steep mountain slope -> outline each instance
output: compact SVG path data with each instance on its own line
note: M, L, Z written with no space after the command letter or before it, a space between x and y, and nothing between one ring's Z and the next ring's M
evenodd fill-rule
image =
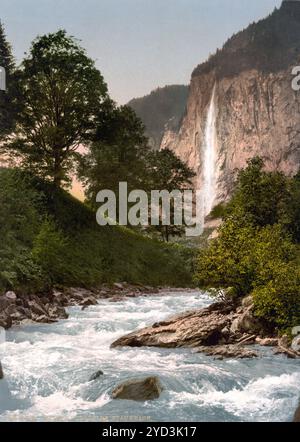
M124 281L141 284L178 286L191 285L191 273L187 263L191 253L183 247L170 245L154 240L121 226L99 226L96 222L96 214L85 205L63 190L55 188L49 183L15 170L0 168L0 203L2 209L0 213L0 292L10 289L35 292L44 290L50 286L60 284L66 286L95 287L104 282Z
M300 164L300 93L292 89L292 68L300 64L300 1L284 1L280 9L276 9L271 15L230 38L221 50L220 50L205 63L195 69L192 76L186 114L178 131L167 130L160 146L170 148L193 168L197 173L197 187L204 189L204 193L210 193L207 198L215 204L229 197L237 168L244 167L248 158L258 155L265 157L266 167L270 170L281 170L288 174L296 173Z
M149 138L153 148L158 149L160 145L165 129L166 124L175 131L178 127L185 112L188 94L188 86L182 85L174 85L170 86L166 86L162 88L158 88L150 93L149 95L131 100L128 105L133 108L144 124L146 128L146 133Z

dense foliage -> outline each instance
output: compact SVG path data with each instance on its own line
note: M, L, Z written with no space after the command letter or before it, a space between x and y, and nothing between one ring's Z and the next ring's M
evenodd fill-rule
M58 186L67 181L74 165L77 151L80 145L88 141L95 129L95 122L96 114L107 97L107 88L101 74L96 68L93 61L86 54L74 38L68 36L64 30L56 33L46 35L37 38L33 43L28 56L15 74L18 87L15 95L20 107L17 117L17 124L14 135L6 146L6 153L19 157L19 162L26 168L45 179L50 179Z
M6 91L0 90L0 139L10 131L14 126L16 110L16 104L13 99L15 83L14 78L14 61L11 49L11 47L6 38L4 27L0 21L0 66L5 69L6 73Z
M114 103L108 103L104 111L100 112L98 116L97 130L92 143L88 146L86 154L82 157L78 169L78 175L83 183L85 188L85 195L90 206L95 207L96 203L96 196L99 191L103 189L108 189L113 191L117 196L119 192L119 182L127 182L129 191L136 189L144 188L146 184L146 174L145 172L149 150L147 144L147 140L144 134L144 127L132 109L126 106L117 107Z
M95 213L63 190L55 188L51 184L19 172L6 169L0 169L0 202L2 209L0 215L0 291L10 288L26 290L44 290L56 284L85 286L90 287L105 282L124 281L152 285L182 286L191 284L190 270L185 258L185 251L183 247L171 246L146 238L127 229L116 227L98 227L95 221Z
M300 220L297 216L300 206L299 192L300 188L298 175L292 179L287 178L281 173L264 171L262 159L254 158L248 162L248 167L240 172L235 193L225 211L224 222L220 229L218 238L212 240L208 248L201 250L197 263L196 280L200 286L208 288L232 288L229 293L236 298L252 293L254 299L256 315L262 319L268 326L281 329L286 329L300 323L300 282L299 249L297 245Z

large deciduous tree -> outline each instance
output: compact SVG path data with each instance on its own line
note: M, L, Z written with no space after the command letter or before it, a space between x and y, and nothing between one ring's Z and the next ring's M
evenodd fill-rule
M87 200L91 206L95 206L97 193L103 189L108 189L114 191L118 196L119 186L119 182L127 182L129 191L133 189L140 189L145 187L146 171L146 160L149 150L147 143L147 139L144 134L144 126L132 109L126 106L117 107L113 102L107 102L99 114L97 120L97 128L93 142L90 145L87 154L83 157L78 170L78 174L85 187L85 192Z
M50 179L57 187L69 181L71 172L80 146L86 144L91 138L95 129L95 119L99 109L107 99L107 87L100 72L96 68L94 63L86 54L75 39L67 35L65 31L61 30L56 33L50 34L37 38L32 44L29 55L24 60L17 74L19 99L22 105L17 120L17 127L12 140L6 147L8 151L19 156L22 166L45 179Z

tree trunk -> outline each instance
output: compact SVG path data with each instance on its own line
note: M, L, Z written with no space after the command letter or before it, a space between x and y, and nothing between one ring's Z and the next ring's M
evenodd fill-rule
M166 242L169 242L169 231L168 226L165 226L165 232Z
M62 175L61 159L59 154L56 154L54 160L54 166L53 179L53 183L55 186L56 187L61 187Z

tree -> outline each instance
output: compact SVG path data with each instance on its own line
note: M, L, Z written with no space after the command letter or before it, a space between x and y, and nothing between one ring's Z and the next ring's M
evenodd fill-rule
M263 171L263 162L257 158L249 162L247 168L240 172L236 190L227 209L223 224L219 230L219 236L210 242L208 247L200 251L197 263L195 279L201 287L219 289L232 288L228 292L230 297L238 298L249 294L253 295L255 315L260 318L267 328L285 330L299 324L300 318L300 281L299 252L295 243L295 238L289 232L293 220L292 215L297 213L295 208L299 208L299 200L293 201L298 194L295 189L298 177L292 180L277 173Z
M69 37L63 29L56 33L38 37L32 44L29 56L23 62L21 68L17 73L17 77L22 108L18 114L17 123L17 129L13 141L6 145L7 151L18 155L24 168L28 168L36 174L47 179L51 179L57 187L69 180L70 172L78 155L77 150L83 144L89 142L95 128L95 121L96 115L107 98L107 87L100 72L96 68L93 61L89 58L73 37Z
M13 101L11 92L13 88L13 83L14 61L10 44L7 41L4 28L0 21L0 66L5 69L6 73L6 91L0 90L0 138L13 128L15 107Z
M283 173L277 172L266 172L264 169L264 162L260 157L256 157L249 160L246 168L239 172L236 188L233 197L227 207L227 212L229 215L238 211L240 216L255 225L261 226L272 225L279 222L284 214L285 206L289 195L288 188L288 182Z
M287 231L291 234L293 238L296 243L300 243L300 170L293 178L289 180L288 185L289 195L286 201L284 209L284 216L282 220L282 223L285 227Z
M85 193L87 200L92 207L95 207L97 194L100 190L107 189L114 191L118 196L119 182L123 181L128 183L128 190L137 189L143 189L145 186L145 180L146 158L149 151L143 125L132 109L126 106L117 107L113 102L109 102L100 112L97 119L97 128L94 140L89 147L87 154L82 157L78 171L78 175L85 186Z
M192 179L196 174L169 149L164 149L160 151L151 152L148 158L148 172L149 180L148 187L152 190L166 190L170 193L176 190L183 191L188 188L192 187ZM174 218L174 199L171 199L171 225L162 225L162 217L160 217L160 226L151 226L150 231L155 230L159 232L164 240L169 241L170 236L181 236L184 225L179 226L175 225Z

